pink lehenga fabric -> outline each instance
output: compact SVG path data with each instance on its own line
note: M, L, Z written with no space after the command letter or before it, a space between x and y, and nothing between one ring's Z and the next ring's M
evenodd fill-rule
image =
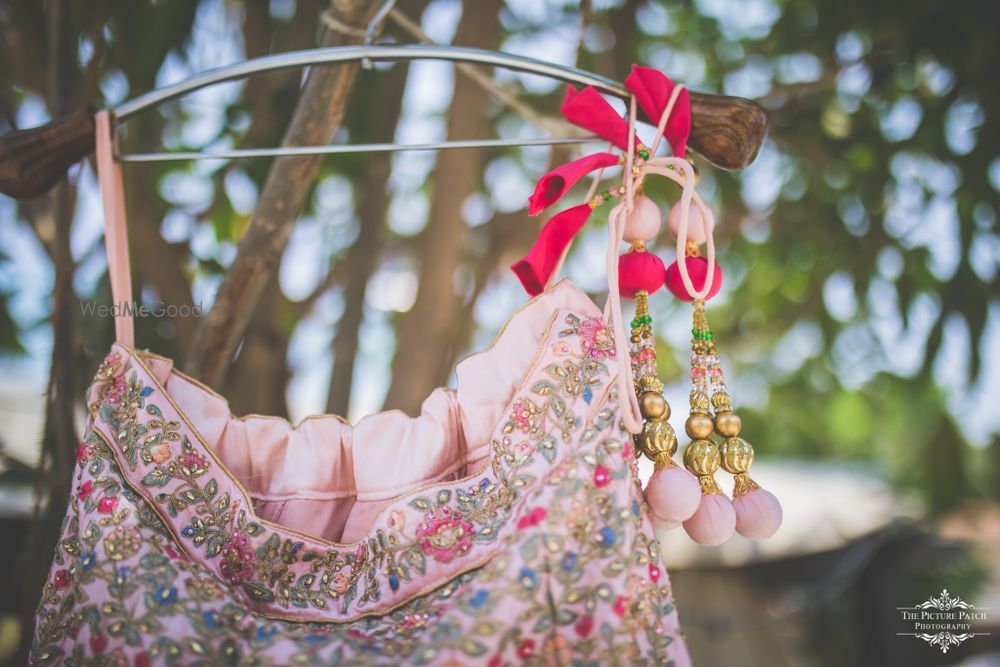
M333 416L315 417L294 427L277 418L230 416L225 400L173 369L170 360L115 344L88 393L91 418L79 454L70 507L38 614L32 661L37 664L386 664L492 665L689 664L667 580L641 491L630 439L619 423L615 380L617 353L597 307L569 281L563 281L515 313L492 347L458 365L458 391L436 390L415 419L398 412L373 415L352 426Z
M418 417L387 411L350 424L335 416L315 416L295 426L275 417L232 417L225 399L174 369L171 360L134 348L131 316L116 317L116 341L87 393L89 420L78 454L69 507L37 614L31 662L40 665L403 665L689 665L670 590L637 476L636 460L618 402L619 367L630 368L598 307L566 280L544 292L514 314L492 346L457 366L458 389L433 391ZM112 151L110 116L98 113L96 142L112 291L117 305L132 301L120 173Z

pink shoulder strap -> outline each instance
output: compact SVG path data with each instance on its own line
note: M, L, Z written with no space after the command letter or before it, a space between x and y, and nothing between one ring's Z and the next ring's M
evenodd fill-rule
M112 122L110 112L104 109L96 114L96 164L104 211L106 250L111 287L115 322L116 342L134 348L134 328L132 312L132 292L124 196L120 164L115 161L112 134Z

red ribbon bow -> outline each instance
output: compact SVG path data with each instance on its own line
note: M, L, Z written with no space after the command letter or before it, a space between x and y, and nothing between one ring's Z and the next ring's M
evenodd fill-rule
M542 229L536 242L528 253L511 267L528 293L533 296L542 292L572 240L585 223L594 205L589 202L565 210L552 217ZM629 125L592 86L579 91L569 86L560 111L563 116L574 124L595 133L624 152L628 149ZM583 177L594 171L619 164L621 158L615 153L603 152L591 154L565 164L545 174L538 182L529 200L529 215L536 215L556 202ZM656 69L634 66L625 83L648 120L655 125L659 123L664 109L675 86L673 81ZM679 95L673 111L664 128L664 136L670 144L675 156L684 156L691 123L689 93L684 89Z

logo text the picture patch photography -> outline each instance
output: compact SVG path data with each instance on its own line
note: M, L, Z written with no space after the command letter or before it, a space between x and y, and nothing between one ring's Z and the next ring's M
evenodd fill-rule
M989 608L975 606L944 589L939 595L930 597L925 601L909 607L897 607L904 630L896 634L900 636L909 636L921 639L945 653L961 644L978 636L986 636L991 633L980 631L987 626Z

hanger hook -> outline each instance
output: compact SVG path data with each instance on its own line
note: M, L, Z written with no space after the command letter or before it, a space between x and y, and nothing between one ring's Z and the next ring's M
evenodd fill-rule
M396 3L396 0L385 0L372 17L366 29L364 45L369 46L373 45L376 32ZM372 68L372 63L370 59L364 58L360 64L367 70Z

